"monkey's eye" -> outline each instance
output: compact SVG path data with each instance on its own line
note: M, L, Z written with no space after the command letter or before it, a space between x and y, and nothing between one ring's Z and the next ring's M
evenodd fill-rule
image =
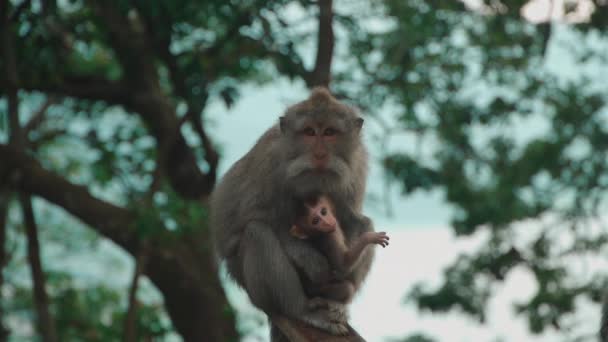
M312 220L312 224L315 225L317 225L320 221L319 217L315 216Z
M333 136L337 134L337 130L333 128L326 128L324 132L324 136Z
M311 127L306 127L302 132L304 135L309 136L314 136L316 134L314 129Z
M322 210L320 211L322 216L328 215L327 214L327 209L324 207L320 209Z

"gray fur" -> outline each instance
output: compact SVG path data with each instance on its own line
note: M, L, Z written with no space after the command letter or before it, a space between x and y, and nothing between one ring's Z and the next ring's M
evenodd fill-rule
M305 277L315 284L330 279L331 270L326 256L304 240L297 239L289 234L289 229L295 220L296 203L309 194L321 192L328 195L336 205L336 215L343 228L347 244L365 231L373 229L371 221L360 214L365 190L367 171L367 153L361 142L359 129L361 121L352 109L338 102L325 89L315 89L307 100L290 107L281 121L281 127L277 124L269 129L246 155L233 165L216 187L211 199L211 225L216 253L219 259L226 261L227 269L236 282L246 290L253 304L269 315L286 315L337 334L345 332L346 326L344 311L319 307L317 299L308 298L300 276ZM341 142L331 154L327 170L322 172L310 170L309 153L303 145L297 143L295 127L305 120L313 120L321 124L328 123L345 130L339 138ZM373 249L368 248L350 277L357 290L368 273L373 257Z

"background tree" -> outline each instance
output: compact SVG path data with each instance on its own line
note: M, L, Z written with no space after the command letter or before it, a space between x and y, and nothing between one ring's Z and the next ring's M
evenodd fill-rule
M0 201L1 234L0 265L5 265L4 255L10 257L7 286L10 290L4 311L16 319L19 308L30 307L31 296L23 296L25 276L13 266L20 263L19 228L23 219L9 215L16 202L3 199L21 195L29 241L35 242L35 212L59 208L139 260L136 271L146 275L163 296L164 306L175 330L187 341L225 341L237 339L234 317L221 288L208 242L206 203L217 177L218 153L207 132L205 107L210 99L221 99L228 107L237 99L242 82L264 82L277 73L304 80L308 86L328 84L333 53L332 1L203 1L150 2L146 1L1 1L2 60L2 130L4 139L0 145ZM100 340L123 335L115 330L103 332L126 321L139 323L139 336L162 336L169 329L157 307L136 309L135 285L130 296L129 320L113 306L127 296L100 286L82 290L63 275L44 271L37 244L30 244L30 263L34 277L37 326L43 338L50 341L81 335ZM291 5L319 22L316 63L307 69L293 43L311 32L293 31L284 16ZM44 199L33 212L30 196ZM81 307L95 308L96 312L82 312ZM59 226L48 221L49 231ZM134 337L132 329L125 336ZM135 310L139 319L132 319ZM10 253L2 251L8 245Z

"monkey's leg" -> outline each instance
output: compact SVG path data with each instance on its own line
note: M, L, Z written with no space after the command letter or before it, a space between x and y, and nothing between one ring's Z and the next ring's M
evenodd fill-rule
M343 334L347 332L346 323L341 316L337 315L331 310L315 308L311 308L308 299L305 294L297 272L285 254L279 241L271 229L263 224L251 222L246 229L241 244L243 267L244 286L253 304L265 311L266 313L284 315L293 319L297 319L334 334Z
M354 287L351 286L352 291L348 288L339 285L325 292L318 291L326 284L335 282L335 270L331 270L330 263L327 256L321 252L323 248L319 249L308 241L294 238L290 236L280 235L281 243L286 253L295 267L300 277L305 293L309 298L313 298L309 303L309 307L316 308L323 308L331 311L338 320L345 322L348 320L348 310L343 299L349 296L348 292L353 292L350 296L351 299L354 294ZM339 249L344 250L344 246L340 247L334 246Z
M333 282L325 284L319 286L318 291L321 296L343 303L347 303L351 300L354 295L355 289L353 283L346 280L341 281Z
M283 249L289 258L290 262L298 271L302 272L303 277L313 284L324 284L330 282L333 275L328 258L306 240L294 239L293 237L281 235L280 237L281 241L280 242Z

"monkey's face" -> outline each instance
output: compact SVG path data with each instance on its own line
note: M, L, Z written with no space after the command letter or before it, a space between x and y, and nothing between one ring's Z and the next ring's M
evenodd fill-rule
M287 179L305 178L297 183L313 182L330 183L350 178L352 156L356 148L360 143L360 130L363 122L350 107L343 105L331 97L327 92L319 94L313 94L310 99L290 108L280 120L280 126L284 139L283 144L286 150L287 172Z
M307 221L307 225L312 228L316 231L323 233L330 233L334 231L337 227L337 221L333 213L332 207L325 201L321 200L312 206L307 205L308 211Z

